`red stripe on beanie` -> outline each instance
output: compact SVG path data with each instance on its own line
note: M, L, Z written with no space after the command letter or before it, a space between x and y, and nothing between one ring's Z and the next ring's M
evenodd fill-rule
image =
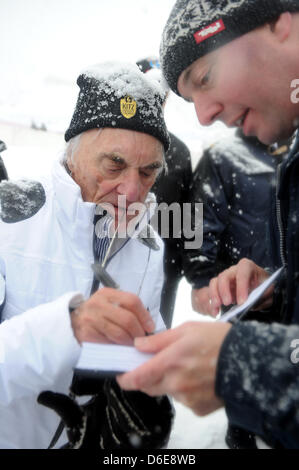
M222 19L219 20L194 33L193 35L197 44L198 44L211 37L226 29Z

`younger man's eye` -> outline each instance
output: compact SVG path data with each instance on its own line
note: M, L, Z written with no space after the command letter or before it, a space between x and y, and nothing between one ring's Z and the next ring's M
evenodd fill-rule
M208 84L210 80L211 76L211 68L202 78L200 82L201 86Z

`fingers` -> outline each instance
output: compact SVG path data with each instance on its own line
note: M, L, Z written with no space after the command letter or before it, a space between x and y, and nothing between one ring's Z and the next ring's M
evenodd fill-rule
M101 313L95 312L94 318L95 322L95 328L100 332L117 343L121 343L125 340L126 344L129 338L131 344L135 337L142 336L146 333L138 319L133 313L117 305L109 304L108 303L103 305Z
M150 395L158 395L163 394L162 382L165 364L164 353L163 351L159 353L153 358L148 361L144 364L133 371L129 372L117 377L116 379L120 387L121 387L125 390L138 390L143 391Z
M267 277L264 270L251 261L245 258L240 260L238 264L233 266L219 274L218 277L211 279L209 286L209 295L211 300L212 310L212 314L213 316L217 315L222 304L227 306L234 303L241 304L245 302L252 288L253 284L259 285L262 281L262 277Z
M238 264L237 274L236 291L236 300L238 305L239 305L245 302L251 290L252 282L256 279L261 268L251 261L247 259L242 259ZM256 286L261 282L257 282L254 287L258 287Z
M102 315L97 315L93 320L91 331L90 331L94 338L88 340L92 342L113 343L127 345L132 345L134 340L135 336L139 336L144 334L144 330L142 329L133 315L128 314L128 312L120 308L116 307L114 309L112 306L110 312L104 311Z
M135 295L131 293L121 291L109 288L104 288L93 295L98 295L105 296L109 302L118 304L124 309L134 314L138 320L144 330L149 333L153 332L155 328L155 325L151 317L150 313L143 305L140 299Z
M211 315L215 317L216 316L218 315L222 302L220 295L218 291L218 278L212 278L209 284L209 297Z
M189 322L172 331L168 331L150 339L150 341L142 341L143 344L153 345L151 349L158 351L154 357L140 367L117 378L119 385L126 390L140 390L152 396L167 394L189 407L198 414L204 415L224 405L215 394L216 371L220 348L231 327L230 324L203 322Z
M221 307L221 305L229 305L236 302L235 297L235 269L231 268L220 273L218 277L211 279L209 286L210 297L211 307L211 315L215 317L218 315Z
M184 354L181 355L181 350L179 344L181 339L185 336L194 334L194 325L199 326L199 323L192 322L188 322L178 327L149 337L135 339L135 345L140 351L150 353L155 353L154 357L138 368L119 377L118 381L120 386L127 390L140 390L150 395L156 395L173 392L170 378L172 374L177 368L180 361ZM174 379L176 382L176 374Z
M98 291L87 301L81 304L71 315L74 332L77 339L80 343L84 341L99 342L103 343L132 344L135 337L144 336L146 332L150 333L154 330L155 326L150 314L144 307L138 297L133 294L109 288L103 288Z
M168 394L185 404L193 409L196 403L203 409L215 401L215 387L216 367L220 349L223 341L231 327L231 324L225 324L205 322L189 322L175 329L160 334L155 337L142 339L142 345L146 345L141 351L156 352L155 356L138 368L117 378L119 385L126 390L140 390L150 395L159 395ZM140 338L134 342L140 344Z
M172 358L171 347L180 337L182 328L180 327L173 330L169 330L149 337L140 338L136 338L135 345L140 351L150 353L156 353L155 357L151 359L138 368L131 372L118 376L117 380L120 386L126 390L140 390L145 392L150 395L156 395L163 394L164 392L163 380L166 369L168 372L172 367L170 358Z

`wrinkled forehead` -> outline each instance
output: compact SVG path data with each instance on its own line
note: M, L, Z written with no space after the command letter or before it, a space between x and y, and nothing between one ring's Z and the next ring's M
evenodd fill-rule
M125 129L104 128L102 129L94 129L87 131L82 134L82 145L87 147L95 153L98 154L102 152L109 154L109 153L122 156L125 160L138 156L140 161L145 160L146 162L150 160L163 162L164 156L164 148L162 143L156 138L149 134L146 134L138 131Z

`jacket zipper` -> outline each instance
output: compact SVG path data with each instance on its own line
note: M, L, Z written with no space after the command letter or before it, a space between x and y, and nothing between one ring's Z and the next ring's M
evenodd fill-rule
M276 195L276 214L279 231L280 241L280 256L283 265L285 269L287 265L285 255L285 234L282 220L281 211L281 203L278 197L278 191L281 173L281 163L278 167L277 174Z
M146 264L142 278L138 291L137 295L139 296L140 293L143 285L146 273L148 269L150 258L151 250L149 247L149 252ZM90 297L99 287L100 283L96 278L94 274L93 278L92 285L90 289ZM105 268L109 265L110 261L114 258L115 255L119 253L130 240L129 238L112 256L108 258ZM98 286L97 289L93 291L94 286L96 281L98 282Z
M148 248L149 251L147 260L146 264L142 278L141 282L138 289L137 294L139 296L141 291L149 264L151 252L151 250L152 249ZM112 256L108 258L106 265L106 268L110 262L119 251L124 248L124 247L130 240L129 238Z
M90 296L99 289L100 281L97 280L95 275L93 275L92 285L91 285L89 297ZM129 239L112 255L112 256L108 258L105 268L109 265L110 262L119 251L128 243ZM96 262L95 253L93 253L94 257L94 262ZM96 285L97 283L97 287Z

